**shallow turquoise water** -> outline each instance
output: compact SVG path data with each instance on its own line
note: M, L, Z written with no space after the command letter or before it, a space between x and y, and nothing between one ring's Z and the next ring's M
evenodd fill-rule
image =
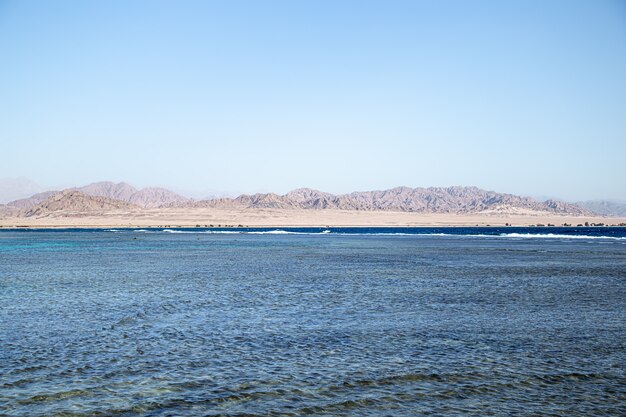
M0 231L0 414L13 416L90 415L152 416L261 415L391 416L434 415L624 415L626 408L626 242L623 229L573 232L568 236L526 236L525 231L471 228L446 230L424 229L369 230L291 230L303 234L179 233L152 231Z

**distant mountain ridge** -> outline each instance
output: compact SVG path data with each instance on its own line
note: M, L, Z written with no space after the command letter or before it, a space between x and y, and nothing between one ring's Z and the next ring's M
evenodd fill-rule
M234 198L218 198L195 201L163 188L148 188L138 189L126 183L100 182L61 191L49 191L36 194L26 199L12 201L3 207L0 214L35 216L56 211L78 212L82 211L127 209L132 210L163 208L267 209L333 210L358 211L393 211L423 213L472 214L549 214L578 216L595 215L592 211L579 205L553 200L541 202L532 198L462 186L418 188L400 187L384 190L357 192L337 195L309 188L300 188L281 195L270 193L245 194Z
M118 183L110 182L97 182L82 187L78 187L67 189L80 192L87 195L97 197L104 197L129 203L144 208L154 208L165 207L181 203L192 201L188 198L166 189L153 187L144 188L139 190L129 184L122 182ZM39 193L27 198L9 202L7 205L13 207L27 210L33 208L60 191L46 191L48 192Z
M584 201L575 203L579 206L589 210L595 213L605 216L615 216L617 217L626 216L626 202L595 200L597 201Z
M356 210L361 211L397 211L423 213L489 213L520 214L524 212L538 212L568 215L591 215L591 212L574 204L552 200L540 202L530 198L484 190L476 187L453 186L453 187L437 187L421 188L399 187L387 190L359 192L337 195L307 188L296 189L282 196L272 193L244 195L232 199L227 198L199 201L191 204L196 207L233 208L322 209Z
M66 190L54 194L36 206L26 211L25 216L40 216L61 211L65 212L84 213L99 211L113 211L123 209L129 210L137 209L138 206L121 200L98 196L91 196L75 190Z
M167 189L155 187L148 187L139 190L129 184L122 182L118 183L108 182L97 182L75 189L88 195L106 197L123 201L145 208L156 208L170 206L179 203L185 203L192 200Z
M36 206L44 201L53 195L60 191L46 191L39 193L35 194L30 197L17 200L7 203L7 206L12 207L19 209L30 209Z

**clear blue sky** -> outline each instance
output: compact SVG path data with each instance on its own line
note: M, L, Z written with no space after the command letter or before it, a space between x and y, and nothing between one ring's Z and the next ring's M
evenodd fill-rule
M572 199L611 198L626 199L626 1L180 1L0 1L0 177L25 176L45 185L78 185L99 180L127 181L139 186L158 185L191 190L218 190L231 192L286 191L303 185L333 192L389 188L397 185L418 186L475 185L497 191Z

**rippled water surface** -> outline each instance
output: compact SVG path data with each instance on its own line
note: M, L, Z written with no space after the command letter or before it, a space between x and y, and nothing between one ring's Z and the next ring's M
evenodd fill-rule
M623 229L551 232L552 237L519 230L474 229L452 231L431 229L357 230L256 230L263 233L212 233L208 230L148 231L0 231L0 416L190 416L237 415L282 416L547 415L578 416L626 414L626 234Z

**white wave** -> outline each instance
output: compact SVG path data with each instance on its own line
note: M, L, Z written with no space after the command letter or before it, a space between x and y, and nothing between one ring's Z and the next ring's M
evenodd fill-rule
M161 232L180 234L241 234L246 232L240 231L234 231L212 230L207 230L197 231L187 230L167 229L162 229Z
M468 234L446 233L423 233L391 232L342 232L325 229L319 232L305 232L280 229L270 230L193 230L165 229L161 229L160 232L179 234L239 234L262 235L330 235L353 236L405 236L428 237L475 238L501 238L524 239L582 239L617 240L626 241L626 237L601 236L581 235L573 235L553 233L512 233L490 234ZM158 232L158 230L134 229L133 232L150 233ZM114 232L124 232L124 230L116 229L105 229L105 231Z
M305 232L291 231L279 229L268 231L240 231L245 234L264 235L324 235L333 234L337 235L342 233L336 233L329 230L324 230L320 232ZM357 235L359 234L354 234Z
M259 235L279 235L298 234L302 234L306 235L311 234L319 234L321 233L307 232L302 232L288 231L277 229L278 230L264 231L254 231L246 232L244 231L243 233Z
M446 233L382 233L345 233L345 235L365 235L388 236L422 236L426 237L430 236L439 237L454 237L465 238L469 237L474 238L534 238L557 239L598 239L621 240L626 240L626 237L599 236L581 235L571 235L547 233L548 234L514 233L490 234L468 234Z
M170 233L187 234L242 234L265 235L310 235L325 234L322 232L300 232L281 230L280 229L268 231L258 231L236 230L201 230L197 231L193 230L162 229L162 232Z
M329 230L324 230L320 232L305 232L291 231L279 229L266 231L230 230L198 230L200 231L190 230L162 229L161 232L181 234L239 234L262 235L327 235L358 236L415 236L419 235L428 236L445 236L448 234L426 234L404 233L400 232L394 233L388 233L384 232L378 233L363 233L333 232Z
M549 233L545 234L517 233L504 233L500 235L501 237L518 238L535 238L558 239L603 239L622 240L626 240L626 237L599 236L581 235L573 235L557 234Z
M469 234L447 233L416 233L394 232L360 233L351 233L333 232L333 234L348 236L361 236L365 235L374 236L409 236L432 237L483 238L540 238L551 239L593 239L626 240L626 237L599 236L581 235L571 235L547 233L548 234L514 233L490 234Z
M379 232L375 233L339 233L337 234L345 235L349 235L356 236L360 235L381 236L413 236L428 235L432 235L430 234L415 234L400 232Z

